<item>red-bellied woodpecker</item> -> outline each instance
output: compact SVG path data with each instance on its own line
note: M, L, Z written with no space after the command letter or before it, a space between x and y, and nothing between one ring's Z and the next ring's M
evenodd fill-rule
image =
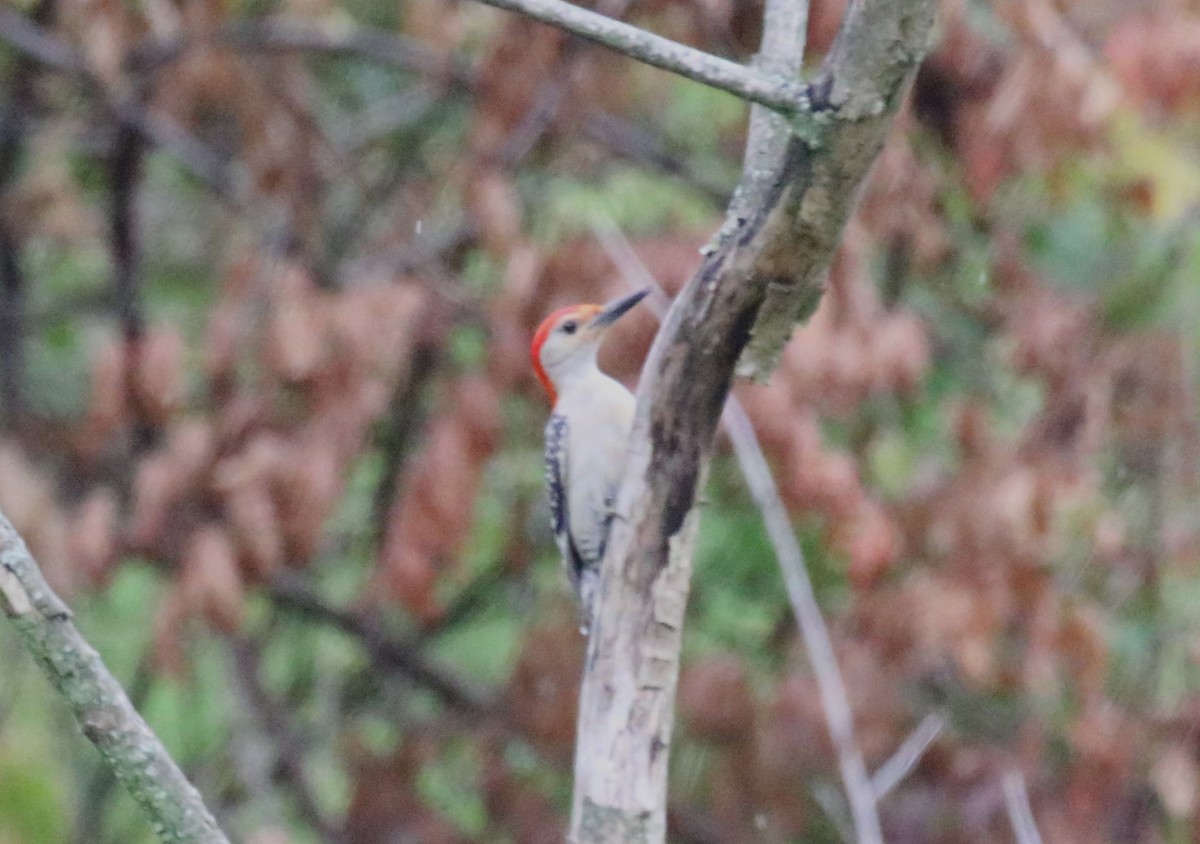
M611 325L643 299L648 291L643 290L605 305L577 305L556 310L544 319L534 337L531 350L534 368L554 406L545 430L545 458L546 480L553 530L572 586L580 602L584 633L588 631L594 593L597 585L635 409L635 398L624 386L600 370L597 359L600 344Z

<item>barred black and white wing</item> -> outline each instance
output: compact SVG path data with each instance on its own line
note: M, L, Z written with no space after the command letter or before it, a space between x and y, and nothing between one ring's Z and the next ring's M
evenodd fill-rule
M571 531L571 516L568 503L569 428L567 417L558 413L550 417L545 430L545 481L551 516L552 529L571 585L578 597L580 586L580 578L586 565L573 539Z
M546 478L553 528L571 584L579 600L585 630L591 617L593 598L599 585L599 575L613 518L615 500L634 412L634 397L619 383L594 370L595 375L584 386L561 394L546 428Z

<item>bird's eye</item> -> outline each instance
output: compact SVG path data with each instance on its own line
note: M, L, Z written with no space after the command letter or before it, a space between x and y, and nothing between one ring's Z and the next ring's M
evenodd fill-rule
M574 334L578 327L576 321L568 321L562 324L561 329L563 332L569 335Z

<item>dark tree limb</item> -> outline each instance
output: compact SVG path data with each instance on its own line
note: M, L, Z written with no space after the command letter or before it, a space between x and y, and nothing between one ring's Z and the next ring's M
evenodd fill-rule
M423 399L427 388L436 371L442 344L427 333L418 340L412 353L407 374L393 391L385 421L377 439L382 455L379 483L373 497L373 520L376 547L381 549L386 538L387 526L398 488L401 472L422 418ZM427 315L436 319L433 306L427 304Z
M384 667L394 670L438 695L447 705L463 714L476 715L495 712L494 700L483 690L475 687L428 660L416 643L387 635L377 620L369 616L331 607L293 579L279 579L270 589L271 596L279 605L331 625L361 640L374 661Z
M34 559L7 518L0 514L0 605L16 629L24 645L71 708L82 729L146 815L159 839L167 844L229 844L200 797L147 724L135 710L121 686L109 672L101 658L73 625L71 612L46 583Z
M144 155L143 139L137 129L127 123L120 123L108 163L109 177L110 249L112 264L113 303L121 336L124 359L124 388L127 405L133 412L132 454L137 455L152 445L154 432L143 411L138 379L142 366L145 326L141 289L141 253L139 237L139 221L136 201Z
M16 427L24 412L24 395L23 391L26 282L21 266L20 243L3 200L16 174L24 142L27 119L36 104L34 81L37 61L26 54L20 54L14 61L7 87L9 93L0 115L0 424L11 429ZM54 0L39 0L30 16L37 25L43 23L53 14Z
M122 335L126 342L136 342L141 339L145 327L139 285L140 253L137 231L136 197L143 155L141 139L135 131L123 126L118 130L109 163L110 191L110 239L113 275L113 301Z
M9 429L16 428L24 410L23 379L24 366L25 280L20 265L19 246L6 221L0 218L0 426Z

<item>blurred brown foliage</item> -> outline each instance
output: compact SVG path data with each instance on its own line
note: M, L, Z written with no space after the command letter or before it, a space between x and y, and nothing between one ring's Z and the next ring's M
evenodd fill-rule
M108 296L88 341L88 388L78 415L26 411L0 439L0 502L58 587L75 596L102 589L135 557L159 570L166 585L152 615L155 665L185 677L198 620L221 634L278 631L250 621L252 600L295 572L335 569L350 551L329 526L363 464L381 465L366 585L353 611L432 637L461 621L467 594L463 564L497 462L537 468L542 401L524 358L532 326L557 304L615 296L626 284L600 247L579 230L548 237L540 192L554 174L602 182L607 164L620 160L685 181L696 174L654 134L676 88L632 63L515 17L433 0L405 3L396 32L417 40L400 77L413 98L348 121L345 102L373 103L343 80L258 30L230 40L238 3L64 1L47 31L79 55L92 103L79 107L63 74L47 75L35 90L44 119L26 128L25 163L1 185L2 229L26 247L104 251L112 213L63 164L83 125L118 135L109 97L135 90L131 107L162 130L141 142L203 183L209 153L218 159L219 220L198 217L210 270L199 317L149 309L146 291ZM848 227L817 313L797 334L769 384L736 387L774 467L783 499L838 580L827 606L868 766L879 767L926 712L949 710L953 723L881 808L889 842L1011 841L999 776L1014 767L1025 773L1043 837L1056 842L1156 842L1200 837L1200 696L1164 705L1154 690L1115 685L1115 623L1135 601L1158 601L1174 578L1195 579L1198 558L1195 336L1175 321L1120 322L1099 290L1059 283L1029 233L1079 191L1080 170L1107 172L1098 189L1129 218L1169 230L1188 219L1172 203L1172 168L1128 160L1200 117L1200 12L1193 2L944 1L940 42L923 69ZM341 744L349 797L333 822L350 842L560 839L562 799L511 752L516 741L557 777L569 768L582 649L563 596L553 607L501 606L528 615L492 710L426 712L384 751L356 740L348 723L320 725ZM837 776L818 693L786 616L756 654L702 649L686 662L679 695L680 745L704 751L681 763L672 812L683 837L729 841L827 840L832 825L813 793ZM640 0L616 10L670 37L744 59L755 49L757 3ZM720 209L707 206L708 229L675 219L632 235L633 249L670 294L686 283ZM428 770L466 752L487 833L466 832L422 790ZM550 547L513 496L502 577L527 584L529 557ZM632 384L656 326L640 312L621 324L602 362ZM317 28L348 23L350 11L336 2L292 3L279 11ZM896 480L879 466L916 417L931 429ZM810 18L811 54L828 48L844 3L818 0ZM158 195L139 218L145 276L168 215ZM424 135L421 96L459 116ZM742 130L715 127L717 153L735 159ZM416 133L390 147L387 131Z

